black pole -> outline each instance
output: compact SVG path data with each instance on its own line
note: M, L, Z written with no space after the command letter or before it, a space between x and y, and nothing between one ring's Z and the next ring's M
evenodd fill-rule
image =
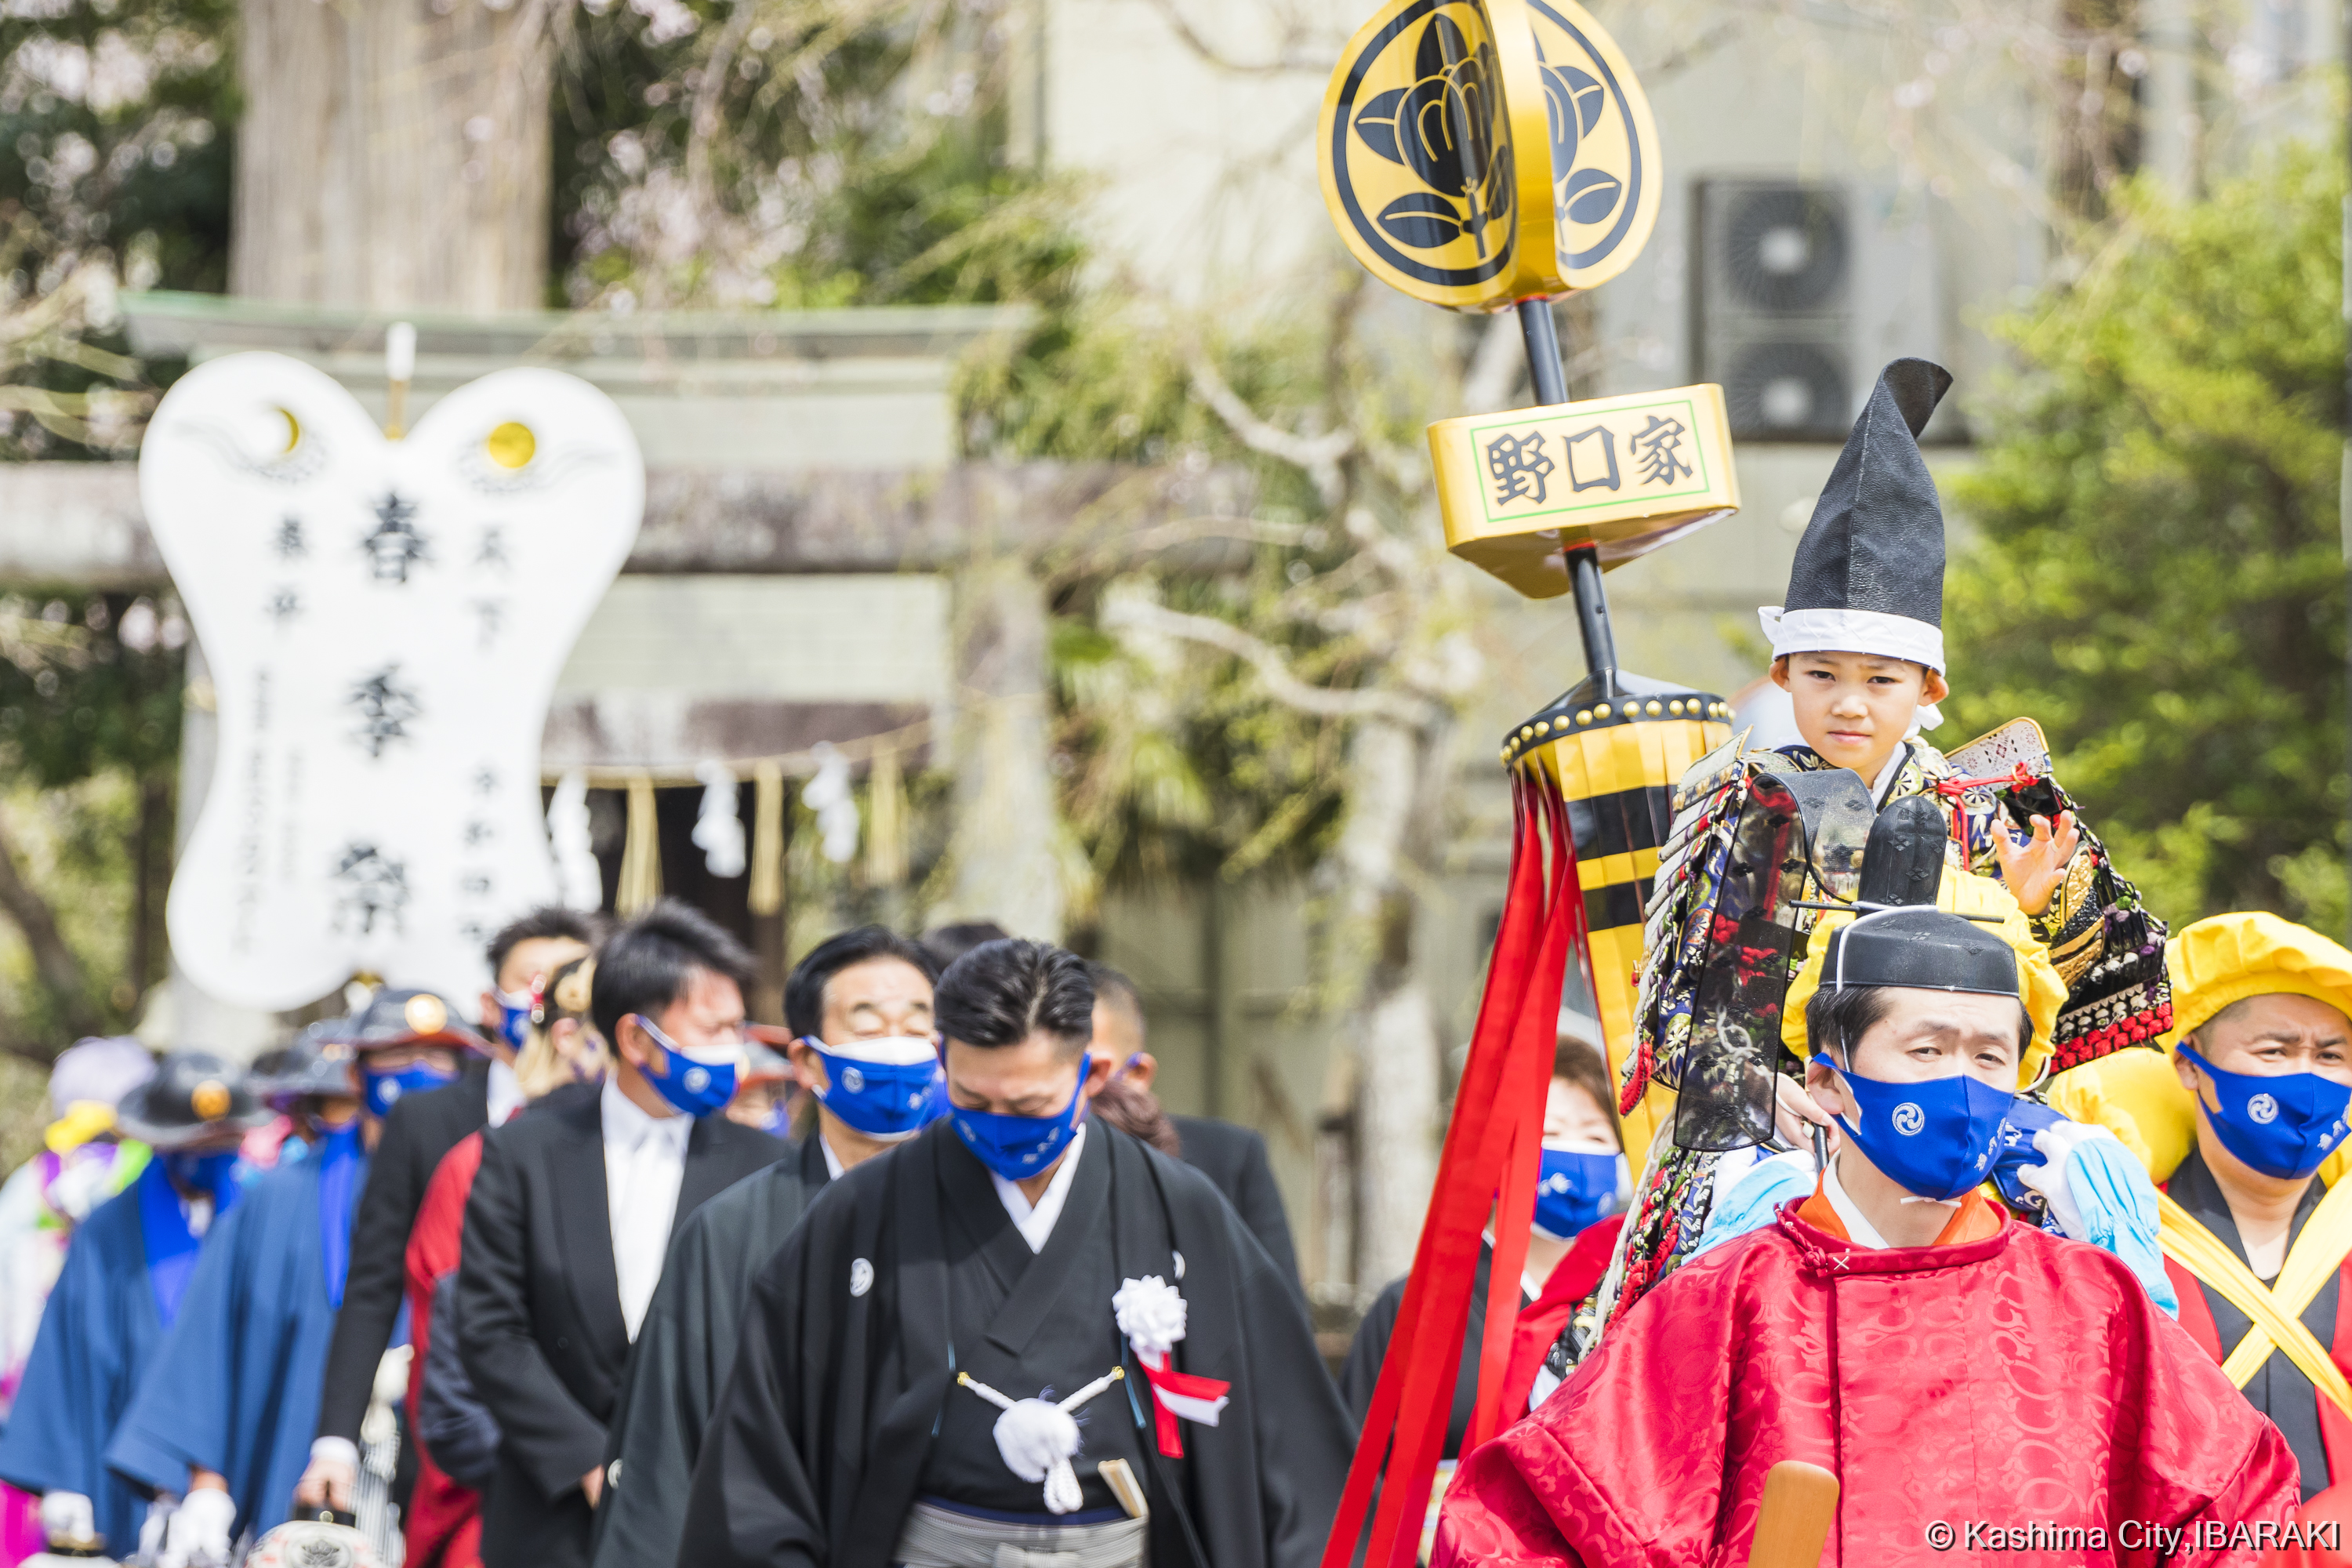
M1604 588L1596 547L1586 543L1565 551L1590 676L1605 690L1614 689L1617 662ZM1516 306L1538 405L1559 405L1569 401L1554 319L1548 300L1537 299L1519 301Z

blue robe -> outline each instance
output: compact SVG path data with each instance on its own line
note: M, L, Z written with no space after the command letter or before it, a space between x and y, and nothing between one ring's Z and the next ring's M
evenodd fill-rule
M148 1505L141 1491L108 1469L104 1452L164 1331L150 1274L141 1216L142 1190L152 1184L163 1185L165 1201L176 1202L159 1160L151 1162L135 1183L94 1210L71 1237L59 1279L46 1304L20 1389L0 1441L0 1479L27 1492L70 1491L89 1496L110 1554L127 1559L136 1548Z
M257 1535L289 1519L316 1428L326 1354L334 1322L321 1222L321 1159L309 1159L276 1169L253 1184L208 1236L178 1315L105 1453L108 1465L149 1490L184 1491L191 1466L222 1473L239 1509L232 1537L249 1529ZM364 1156L361 1155L339 1221L347 1241L352 1204L364 1183Z

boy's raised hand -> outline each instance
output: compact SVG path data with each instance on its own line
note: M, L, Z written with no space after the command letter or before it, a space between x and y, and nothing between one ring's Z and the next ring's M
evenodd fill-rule
M2024 844L2017 844L2005 828L1992 836L2001 868L2003 883L2029 917L2040 917L2048 908L2080 843L2081 836L2073 812L2060 812L2054 829L2050 819L2038 814L2030 817L2033 837Z

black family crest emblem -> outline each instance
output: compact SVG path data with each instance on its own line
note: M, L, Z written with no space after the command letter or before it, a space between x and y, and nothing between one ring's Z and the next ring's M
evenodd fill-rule
M1392 0L1352 39L1327 90L1318 154L1327 205L1349 248L1374 275L1416 299L1461 310L1491 310L1601 282L1630 262L1654 227L1658 202L1657 158L1647 105L1616 47L1573 0Z

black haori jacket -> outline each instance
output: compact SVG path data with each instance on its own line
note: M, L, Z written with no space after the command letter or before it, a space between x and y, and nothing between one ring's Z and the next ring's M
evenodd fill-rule
M1161 1458L1150 1436L1150 1393L1131 1349L1123 1355L1129 1391L1103 1396L1098 1419L1139 1417L1151 1519L1150 1558L1159 1568L1314 1568L1344 1482L1353 1435L1293 1289L1206 1177L1095 1119L1078 1152L1079 1165L1053 1234L988 1322L952 1325L949 1215L1003 1214L986 1173L945 1121L829 1185L751 1287L737 1361L698 1458L678 1562L702 1568L887 1568L923 1477L958 1364L972 1370L1014 1356L1086 1248L1109 1247L1120 1279L1156 1275L1177 1284L1187 1302L1187 1331L1172 1357L1177 1371L1231 1383L1230 1401L1217 1426L1181 1422L1182 1458ZM1107 1346L1117 1342L1110 1300L1100 1302Z

